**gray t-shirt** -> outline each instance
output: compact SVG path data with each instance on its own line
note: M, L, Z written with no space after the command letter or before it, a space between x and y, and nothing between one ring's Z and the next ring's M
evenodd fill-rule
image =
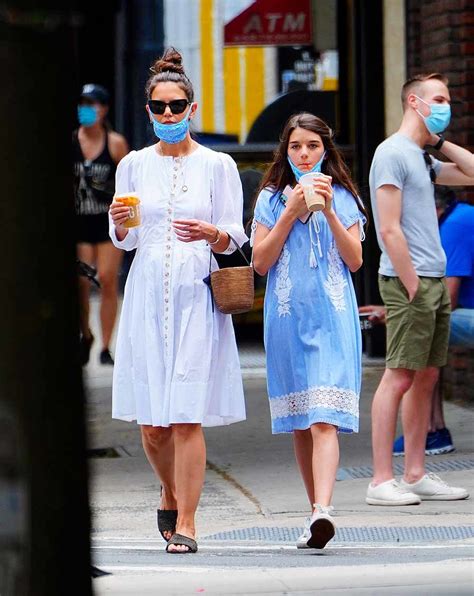
M423 150L411 139L399 133L395 133L379 145L374 155L369 178L371 201L378 242L382 251L379 270L380 274L393 277L397 274L387 254L379 233L380 228L376 200L376 190L384 185L393 185L402 191L401 227L407 241L410 255L417 275L429 277L443 277L445 273L446 257L441 244L434 198L434 186L430 180L429 169L423 157ZM434 170L438 174L442 164L438 160L431 158Z

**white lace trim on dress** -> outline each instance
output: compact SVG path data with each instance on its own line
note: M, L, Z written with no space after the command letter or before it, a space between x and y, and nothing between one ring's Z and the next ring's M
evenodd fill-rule
M252 220L251 228L250 243L250 247L254 248L253 247L254 245L255 235L257 227L257 223L255 219Z
M342 311L346 310L344 291L345 286L347 286L347 282L343 274L343 264L336 246L332 243L327 253L328 263L328 274L327 279L324 283L325 290L331 301L336 311Z
M313 387L300 392L295 392L275 398L269 399L272 419L285 418L289 416L306 415L313 409L320 408L334 410L351 415L358 418L358 396L354 391L347 389L340 389L336 387L320 386L322 387Z
M292 283L289 274L289 270L290 252L285 244L282 252L279 258L276 269L275 289L274 291L277 297L278 303L278 313L280 317L290 315L290 294L292 287Z

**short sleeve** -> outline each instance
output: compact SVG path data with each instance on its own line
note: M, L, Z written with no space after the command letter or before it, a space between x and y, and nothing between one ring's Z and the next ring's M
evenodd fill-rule
M385 185L393 185L402 191L406 175L406 168L403 154L396 148L386 145L378 148L375 154L371 167L371 176L373 189L377 189Z
M264 188L259 194L257 198L254 214L254 221L263 225L269 229L273 228L276 222L276 216L274 212L271 199L274 197L274 193L269 189Z
M226 154L219 152L217 161L214 167L212 186L212 223L222 230L226 232L241 246L247 242L248 238L244 231L243 222L243 194L241 181L236 164L232 158ZM229 246L223 254L232 254L237 248L231 241Z
M339 219L346 229L357 223L359 224L360 236L362 241L365 237L363 231L363 227L367 220L365 216L359 208L359 205L362 205L362 201L359 197L355 198L348 190L341 186L337 185L335 187L334 208Z
M447 258L446 277L470 277L473 273L473 262L469 244L466 240L466 231L462 225L450 223L448 217L446 222L442 224L440 232L441 238L441 242Z
M119 162L116 170L115 191L117 195L136 191L136 185L134 177L134 160L137 154L137 151L132 151ZM113 243L117 248L129 251L136 249L138 242L138 228L130 228L125 238L121 241L118 240L115 233L115 227L109 213L109 235Z
M432 166L437 176L440 174L441 168L443 164L444 163L437 159L432 156L431 156Z

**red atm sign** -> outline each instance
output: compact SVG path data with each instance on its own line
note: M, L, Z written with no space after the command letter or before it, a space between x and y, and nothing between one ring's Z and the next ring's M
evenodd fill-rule
M224 36L224 46L256 46L313 45L312 33L311 0L257 0L231 21L225 25Z

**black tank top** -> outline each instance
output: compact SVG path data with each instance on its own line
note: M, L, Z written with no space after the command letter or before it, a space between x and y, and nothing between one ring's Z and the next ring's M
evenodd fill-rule
M108 145L109 140L109 136L106 130L106 140L103 151L95 160L86 160L83 155L78 137L77 129L73 134L74 185L74 190L76 210L77 214L82 215L94 215L106 213L113 198L115 186L115 181L116 165L111 156Z

